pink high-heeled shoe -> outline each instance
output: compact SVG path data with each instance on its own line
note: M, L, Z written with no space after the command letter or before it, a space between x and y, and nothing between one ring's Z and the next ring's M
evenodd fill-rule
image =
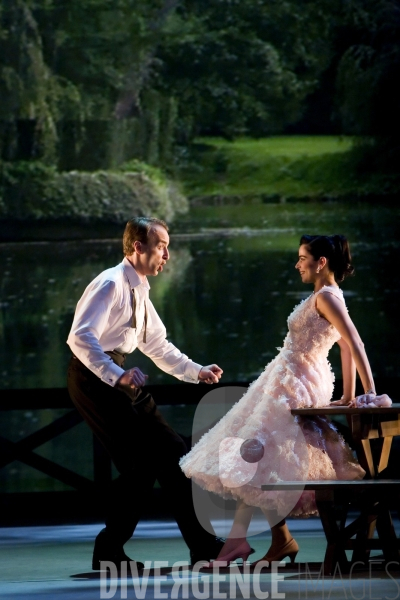
M293 538L280 548L280 550L273 555L267 552L265 556L257 561L251 564L251 566L254 566L263 561L263 562L268 561L271 566L271 562L278 562L282 561L285 557L289 557L292 564L294 563L299 547L295 539Z
M229 566L230 563L240 558L242 559L244 565L249 555L255 552L250 546L245 539L239 546L229 553L223 556L219 557L212 562L204 563L201 568L208 569L213 569L214 567L221 568Z

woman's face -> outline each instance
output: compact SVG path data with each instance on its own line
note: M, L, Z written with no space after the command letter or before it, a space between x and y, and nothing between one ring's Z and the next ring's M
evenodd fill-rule
M298 269L303 283L314 283L316 278L317 270L319 265L319 261L315 260L308 250L306 245L301 245L299 249L299 259L295 266L296 269Z

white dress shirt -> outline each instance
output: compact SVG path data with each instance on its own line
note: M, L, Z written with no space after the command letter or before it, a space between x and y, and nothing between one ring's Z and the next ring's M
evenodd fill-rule
M104 382L113 387L125 371L113 362L105 352L115 350L125 354L130 353L137 348L150 358L159 368L183 381L194 383L198 383L198 375L202 367L190 359L166 339L166 330L149 297L150 287L146 278L142 281L126 257L121 263L100 273L87 287L78 303L70 333L67 342L75 356ZM136 295L136 328L132 328L132 292ZM143 339L144 331L145 303L147 311L146 343Z

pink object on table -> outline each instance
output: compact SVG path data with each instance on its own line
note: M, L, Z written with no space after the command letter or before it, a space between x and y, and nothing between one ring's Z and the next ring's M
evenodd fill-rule
M360 408L367 407L387 407L392 405L392 401L387 394L378 395L368 394L364 394L356 397L356 406Z

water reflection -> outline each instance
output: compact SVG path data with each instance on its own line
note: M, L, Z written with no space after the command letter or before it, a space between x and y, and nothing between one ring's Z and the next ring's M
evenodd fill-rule
M312 290L302 284L294 268L299 234L292 227L252 233L234 231L232 235L197 234L172 237L171 246L172 259L162 276L150 279L152 299L167 328L169 339L199 363L218 362L224 369L224 381L248 381L258 376L265 365L275 354L286 332L286 319L295 305L310 294ZM69 350L65 343L71 323L76 303L88 282L102 270L115 264L122 259L120 240L104 241L0 245L1 283L0 335L1 341L1 388L19 388L64 387ZM399 354L395 324L397 320L396 308L400 298L400 286L397 274L393 274L393 265L399 264L399 243L381 232L380 237L375 234L367 244L360 236L352 246L357 276L346 281L343 286L350 311L364 341L376 376L396 376ZM128 365L137 364L149 374L151 383L171 383L176 381L160 371L137 351L129 359ZM334 353L332 360L334 366L338 367L338 354Z

